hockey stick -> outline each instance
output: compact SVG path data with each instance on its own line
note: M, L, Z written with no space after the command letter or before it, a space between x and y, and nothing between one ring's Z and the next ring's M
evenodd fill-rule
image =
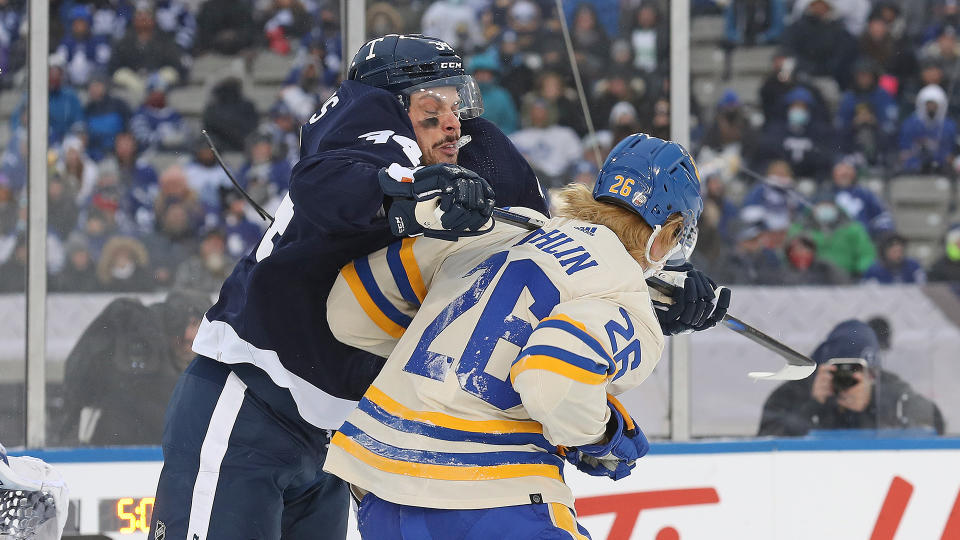
M774 352L786 360L786 365L776 372L751 372L747 375L755 379L780 380L798 380L806 378L816 369L816 363L811 359L785 344L750 325L727 313L721 323L727 328ZM525 216L499 208L494 208L493 213L494 218L498 221L531 229L536 229L541 227L545 224L544 220ZM648 286L667 296L671 296L675 290L674 286L656 277L646 279Z
M252 206L262 219L274 223L274 218L256 202L252 198L241 186L229 169L206 130L200 130L206 140L208 145L212 151L216 160L230 180L236 188Z

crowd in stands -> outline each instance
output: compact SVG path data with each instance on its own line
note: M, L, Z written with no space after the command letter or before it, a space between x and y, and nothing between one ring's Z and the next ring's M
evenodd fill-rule
M241 184L259 204L273 211L287 189L290 172L298 158L298 129L338 85L342 60L338 3L328 0L56 0L51 3L49 93L49 205L48 260L52 292L160 291L173 287L215 291L236 260L256 245L266 225L232 187L198 130L206 128L222 150L243 153L243 162L235 164ZM783 284L916 283L932 280L960 280L960 226L950 229L933 265L926 269L907 255L908 240L898 232L888 204L858 179L894 176L900 172L954 177L958 169L956 112L960 111L960 13L957 2L942 0L704 0L694 2L695 13L722 14L725 50L762 45L777 47L757 97L726 90L715 103L693 103L693 149L701 168L705 201L695 262L722 283ZM637 131L670 137L668 1L616 0L567 1L559 15L552 0L410 0L403 2L367 2L367 34L420 31L449 41L462 55L483 92L486 117L500 125L536 169L545 188L556 188L570 181L593 183L600 158L622 137ZM0 159L0 292L23 291L26 268L25 201L25 95L9 122L10 140ZM259 107L244 93L248 78L228 75L212 84L197 127L168 101L170 92L190 83L197 59L210 53L239 59L248 71L258 53L290 57L292 68L269 109ZM0 0L0 72L8 75L25 67L25 0ZM591 121L582 110L562 32L561 15L567 21ZM4 92L25 94L14 76L0 78ZM817 82L827 78L841 91L833 103ZM157 167L155 156L177 152L178 162Z

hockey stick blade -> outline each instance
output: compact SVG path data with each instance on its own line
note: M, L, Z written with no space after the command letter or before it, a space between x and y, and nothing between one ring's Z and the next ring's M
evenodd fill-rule
M749 372L748 376L755 379L776 380L799 380L808 377L816 368L816 364L813 360L763 332L727 313L722 320L723 325L729 329L774 352L786 360L787 364L776 372ZM494 208L493 215L495 220L531 229L535 229L543 226L545 222L540 219L525 216L499 208ZM646 279L647 285L667 296L673 296L674 286L656 277Z

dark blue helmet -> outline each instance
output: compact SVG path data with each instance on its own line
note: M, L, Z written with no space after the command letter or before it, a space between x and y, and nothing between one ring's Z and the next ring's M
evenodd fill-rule
M682 145L644 134L633 134L624 139L612 149L598 175L593 193L594 199L620 205L638 214L657 232L672 214L679 213L684 221L677 247L670 256L679 252L682 260L687 259L695 246L697 233L697 222L703 209L699 173L690 155Z
M390 34L370 41L363 45L353 58L348 73L348 79L386 90L396 95L408 106L410 95L414 92L440 86L456 86L460 100L457 112L461 119L475 118L483 112L482 99L478 88L472 77L465 73L463 61L453 48L442 40L415 34L403 35Z

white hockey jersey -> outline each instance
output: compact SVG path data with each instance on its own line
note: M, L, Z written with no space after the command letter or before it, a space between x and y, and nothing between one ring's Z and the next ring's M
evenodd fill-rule
M390 358L380 374L332 440L324 469L393 503L433 508L472 509L555 501L572 508L574 499L562 476L562 447L596 443L602 438L609 416L606 393L617 395L639 384L652 372L660 357L664 341L640 267L608 228L565 218L555 218L533 233L502 224L489 234L453 242L409 237L343 268L328 300L328 321L335 336L343 342Z

